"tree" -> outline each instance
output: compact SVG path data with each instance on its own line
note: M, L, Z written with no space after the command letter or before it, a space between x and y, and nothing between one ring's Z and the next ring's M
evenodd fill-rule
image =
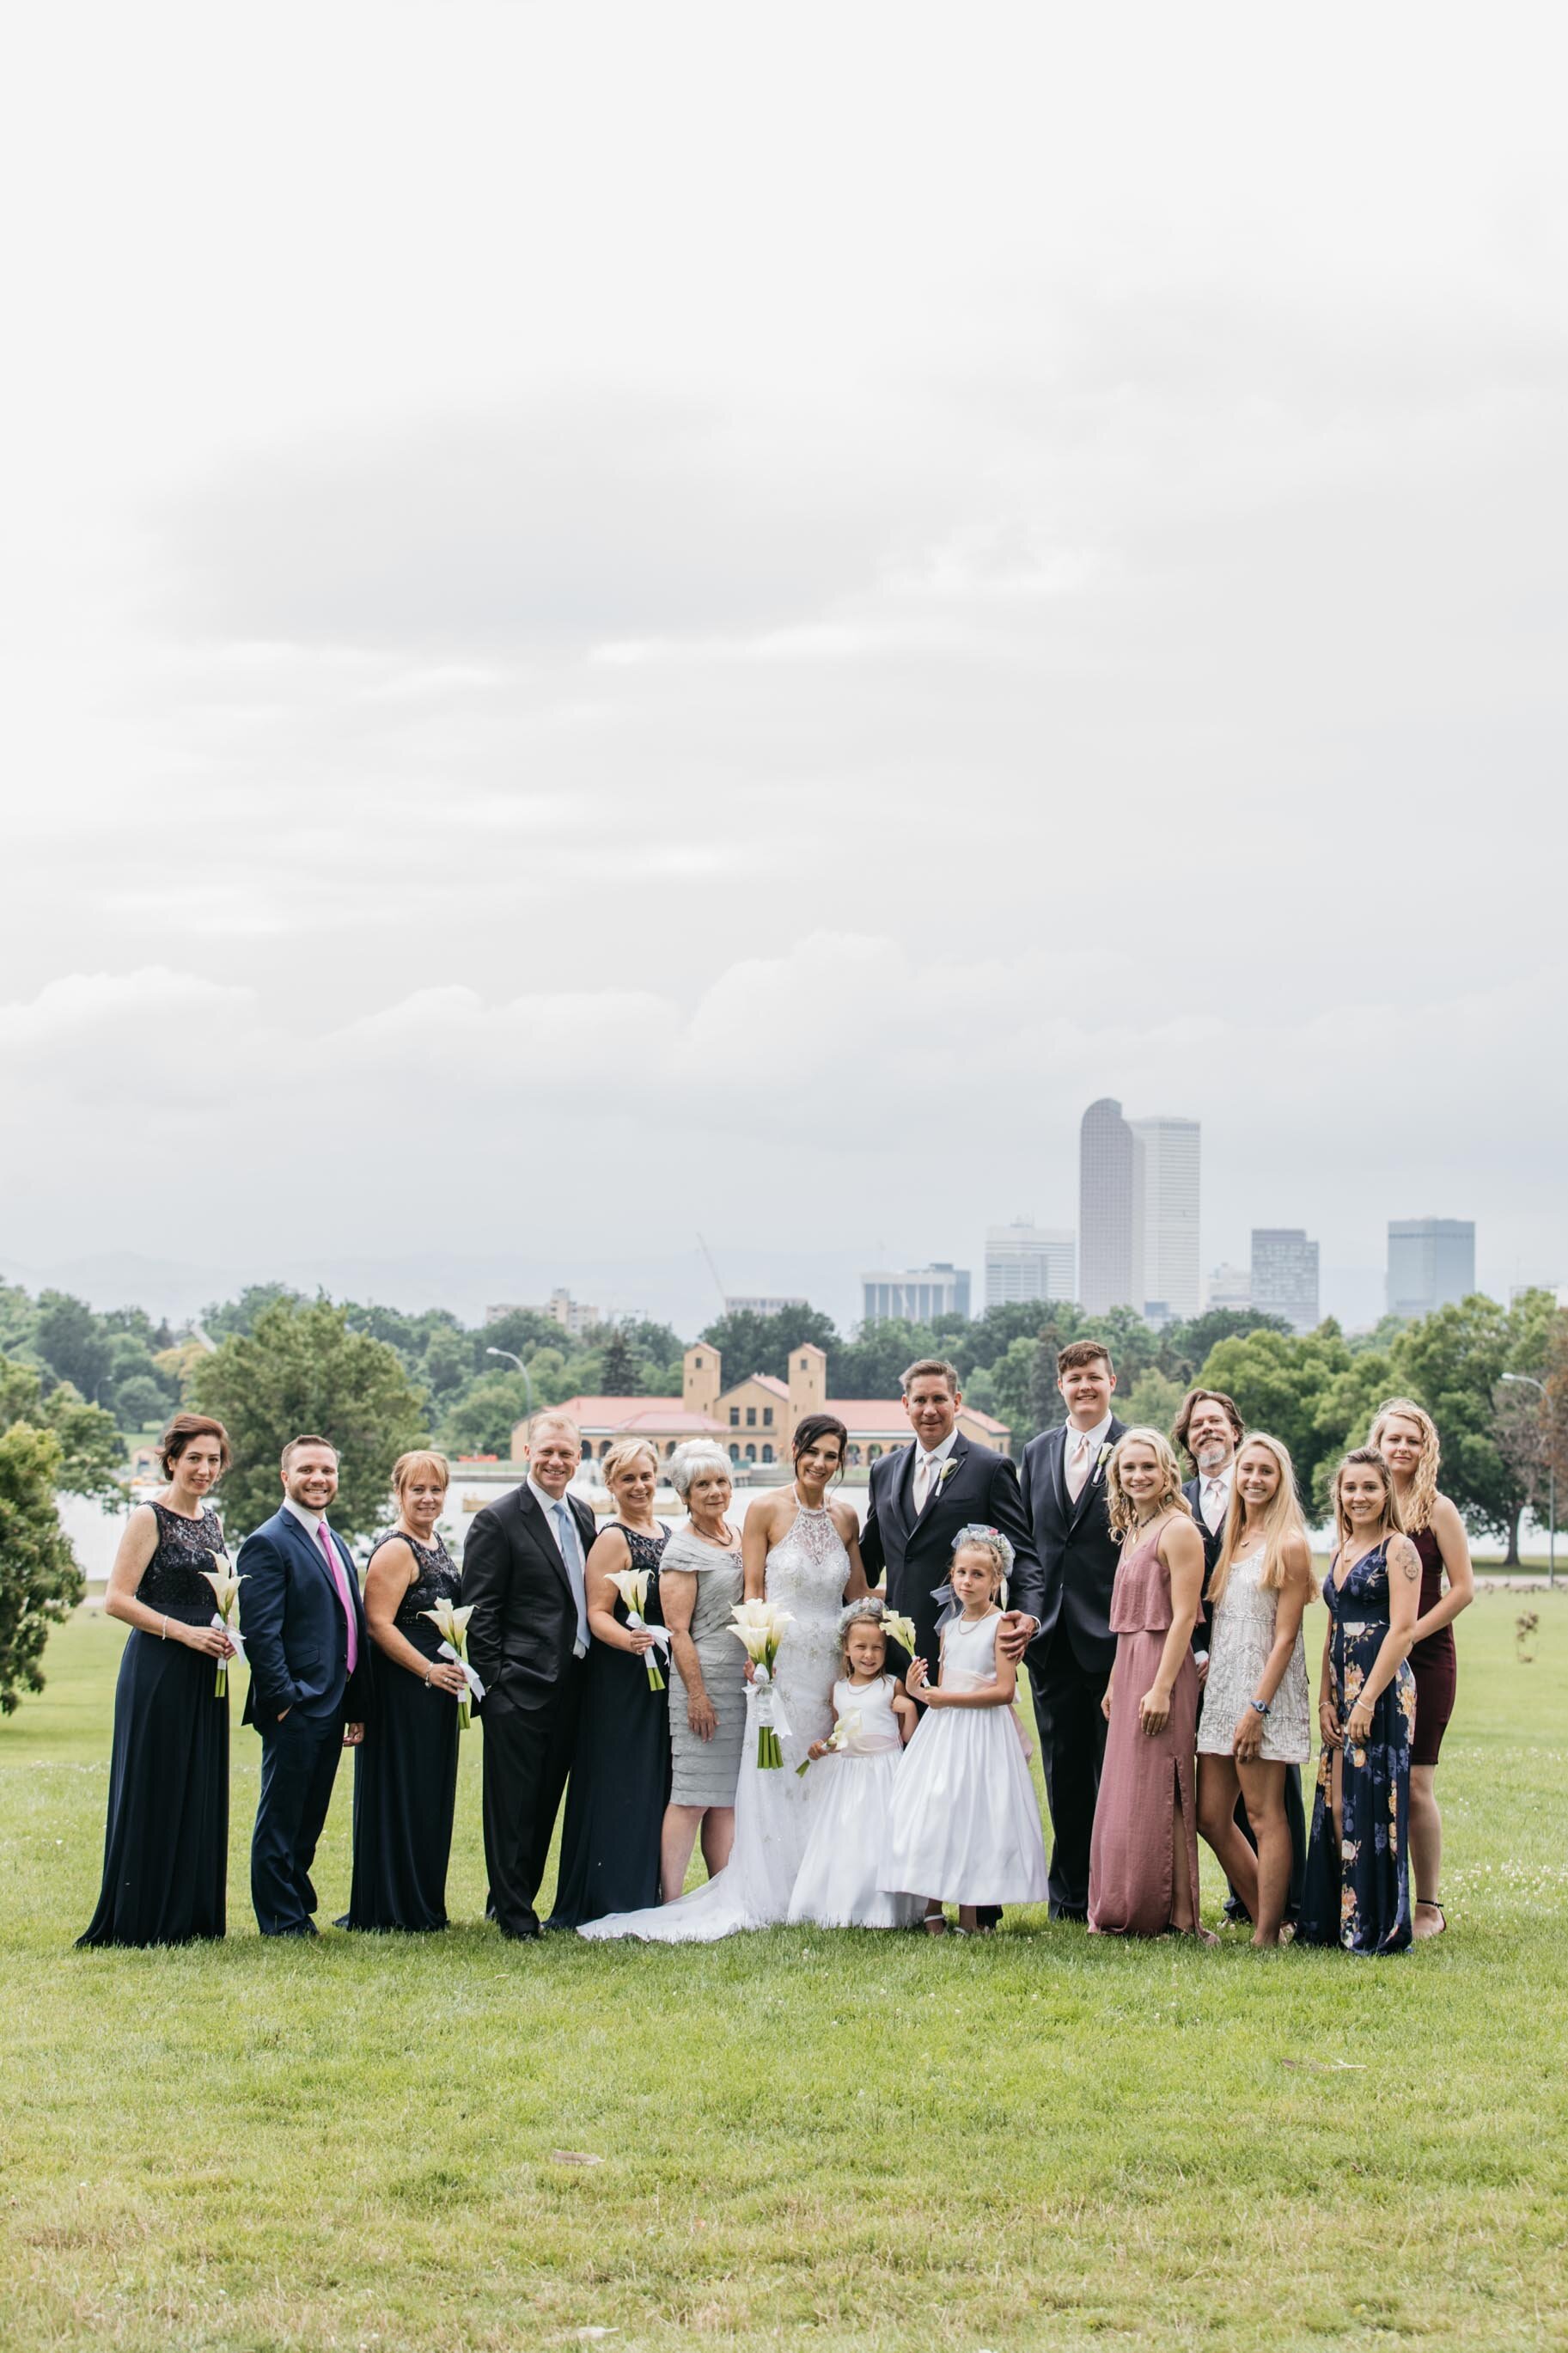
M1244 1336L1256 1330L1270 1330L1289 1334L1292 1328L1285 1319L1248 1310L1212 1308L1193 1318L1173 1323L1160 1335L1157 1354L1160 1371L1184 1389L1194 1385L1197 1367L1203 1364L1223 1339Z
M1334 1441L1319 1425L1321 1399L1337 1377L1349 1370L1352 1360L1336 1324L1330 1320L1311 1334L1293 1335L1266 1328L1220 1341L1199 1369L1196 1386L1218 1389L1233 1397L1247 1426L1274 1435L1290 1451L1302 1497L1310 1495L1317 1466Z
M140 1431L164 1421L170 1409L166 1392L158 1380L148 1375L136 1374L120 1383L114 1393L113 1419L121 1430Z
M912 1362L923 1356L947 1355L931 1327L899 1319L887 1319L862 1324L855 1341L837 1341L829 1350L828 1393L850 1398L893 1399L901 1396L903 1373Z
M55 1498L63 1470L59 1441L52 1431L16 1420L0 1436L0 1713L13 1714L24 1692L41 1692L45 1682L40 1664L50 1625L66 1620L83 1597L84 1580L59 1525Z
M37 1312L26 1292L19 1286L0 1283L0 1353L15 1355L32 1350Z
M439 1429L439 1444L451 1454L493 1454L508 1460L511 1457L513 1427L524 1420L528 1411L528 1391L521 1375L510 1370L492 1373L474 1383L449 1406Z
M1155 1367L1142 1373L1123 1399L1119 1388L1116 1399L1118 1416L1125 1424L1152 1428L1168 1435L1173 1426L1187 1384L1168 1377Z
M0 1430L20 1422L50 1434L58 1447L58 1483L61 1491L104 1501L120 1499L125 1451L111 1414L85 1401L71 1383L58 1383L46 1394L37 1369L13 1359L0 1359Z
M432 1333L419 1370L433 1400L445 1401L458 1393L470 1376L471 1360L465 1335L456 1329L442 1327Z
M1334 1472L1345 1453L1366 1443L1377 1410L1400 1389L1391 1357L1378 1351L1356 1353L1347 1341L1348 1364L1331 1377L1320 1393L1314 1416L1315 1461L1301 1492L1316 1520L1326 1521L1331 1515L1331 1488Z
M110 1380L112 1360L110 1340L100 1320L86 1302L68 1294L47 1289L40 1293L33 1345L37 1354L58 1381L70 1381L83 1396L99 1403L99 1392Z
M513 1308L493 1322L479 1326L468 1335L470 1359L476 1375L489 1376L497 1361L486 1354L491 1347L526 1357L532 1347L565 1347L571 1345L563 1327L544 1313L528 1308Z
M1505 1369L1542 1377L1547 1361L1557 1309L1550 1293L1531 1290L1507 1310L1479 1293L1442 1308L1403 1332L1391 1351L1397 1381L1433 1416L1442 1444L1441 1484L1474 1529L1492 1533L1506 1541L1506 1565L1518 1566L1519 1522L1530 1501L1531 1480L1520 1467L1511 1466L1500 1444L1497 1416L1500 1377Z
M756 1372L782 1379L786 1378L789 1352L804 1343L816 1344L833 1356L840 1343L831 1318L812 1307L785 1308L769 1316L744 1310L726 1313L706 1327L700 1336L721 1355L726 1383L735 1383Z
M236 1457L222 1488L226 1517L244 1532L253 1529L276 1510L282 1497L278 1461L287 1440L302 1433L320 1434L340 1451L340 1487L331 1515L341 1533L351 1538L369 1533L387 1516L391 1469L399 1453L426 1441L424 1408L395 1350L385 1343L349 1330L346 1310L322 1299L314 1302L276 1301L260 1311L249 1334L234 1334L195 1368L192 1387L195 1407L225 1422Z
M639 1368L632 1349L625 1335L616 1328L610 1334L601 1352L600 1375L601 1388L598 1393L607 1397L625 1398L638 1394Z
M270 1306L283 1303L302 1302L302 1294L279 1281L245 1287L237 1300L210 1303L204 1309L200 1320L202 1328L215 1343L229 1337L252 1333L260 1315Z

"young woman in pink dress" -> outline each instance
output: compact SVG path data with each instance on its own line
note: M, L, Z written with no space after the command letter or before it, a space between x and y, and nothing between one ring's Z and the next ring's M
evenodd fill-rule
M1172 1930L1203 1936L1199 1916L1195 1754L1198 1684L1190 1638L1200 1609L1205 1568L1203 1543L1182 1490L1182 1474L1167 1440L1151 1428L1125 1430L1110 1459L1106 1482L1108 1518L1122 1546L1111 1597L1110 1626L1117 1640L1115 1663L1102 1705L1110 1725L1091 1840L1089 1925L1091 1932L1153 1936Z

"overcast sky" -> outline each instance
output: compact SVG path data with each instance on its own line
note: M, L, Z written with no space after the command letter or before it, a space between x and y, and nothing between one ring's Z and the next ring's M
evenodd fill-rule
M1204 1122L1204 1266L1245 1257L1253 1223L1305 1224L1331 1266L1379 1268L1390 1215L1475 1216L1483 1281L1568 1280L1563 921L1568 227L1561 12L1541 8L799 5L149 5L24 11L0 95L0 185L10 227L1 549L7 890L0 953L5 1259L38 1267L118 1250L224 1266L519 1250L563 1271L689 1253L696 1228L741 1271L765 1250L977 1263L987 1220L1077 1221L1077 1121L1095 1095Z

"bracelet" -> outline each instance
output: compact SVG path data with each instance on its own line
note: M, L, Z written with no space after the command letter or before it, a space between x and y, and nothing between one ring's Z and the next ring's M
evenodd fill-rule
M426 1666L424 1677L424 1685L428 1688L431 1683L435 1667L431 1664Z
M166 1642L168 1620L166 1614L162 1618L161 1639Z

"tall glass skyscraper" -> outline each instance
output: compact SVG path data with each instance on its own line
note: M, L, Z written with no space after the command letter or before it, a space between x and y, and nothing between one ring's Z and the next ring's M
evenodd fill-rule
M1389 1314L1414 1320L1426 1315L1441 1305L1458 1303L1475 1290L1475 1222L1429 1217L1388 1221L1386 1303Z
M1259 1312L1286 1318L1296 1332L1314 1330L1319 1321L1319 1242L1308 1238L1304 1229L1253 1229L1251 1240L1251 1289L1249 1304Z
M1136 1154L1133 1134L1117 1101L1106 1097L1089 1105L1080 1123L1079 1302L1089 1314L1103 1314L1118 1304L1142 1307L1142 1220L1134 1215Z
M1201 1293L1199 1225L1200 1126L1196 1120L1164 1116L1130 1122L1135 1150L1136 1212L1142 1222L1142 1308L1164 1321L1194 1316L1199 1311Z

